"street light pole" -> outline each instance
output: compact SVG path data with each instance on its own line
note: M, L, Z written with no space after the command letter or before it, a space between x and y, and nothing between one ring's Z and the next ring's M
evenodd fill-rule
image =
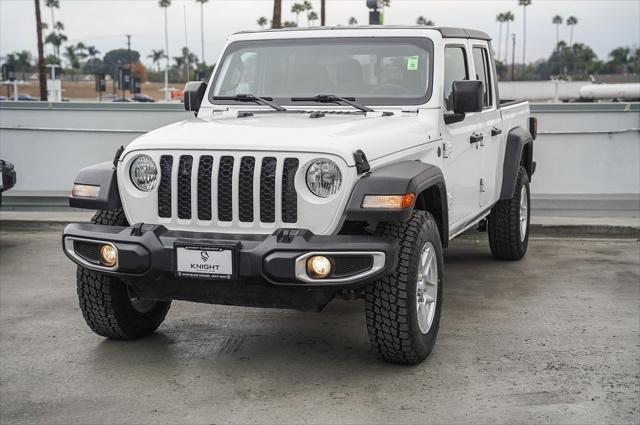
M511 74L511 81L515 81L515 51L516 41L516 37L515 33L513 34L512 35L512 55Z

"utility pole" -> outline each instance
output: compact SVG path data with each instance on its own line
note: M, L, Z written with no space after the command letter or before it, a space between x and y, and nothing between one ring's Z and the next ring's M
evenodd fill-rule
M516 41L516 37L515 33L513 34L512 35L512 55L511 74L511 81L515 81L515 51Z
M35 0L37 35L38 61L39 88L40 90L40 101L47 101L47 91L46 76L44 60L44 52L42 38L42 26L40 6L39 0Z
M128 66L130 83L130 87L129 88L131 92L131 80L133 76L132 69L131 48L131 36L130 34L126 34L127 39L128 59ZM123 88L123 99L124 97L124 92L125 94L124 86ZM133 94L132 91L131 94Z

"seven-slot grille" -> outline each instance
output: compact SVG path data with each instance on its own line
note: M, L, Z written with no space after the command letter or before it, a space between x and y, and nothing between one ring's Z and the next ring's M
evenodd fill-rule
M216 155L193 156L189 155L161 155L159 163L160 173L157 211L160 218L172 218L175 213L178 219L191 220L230 222L234 220L245 223L251 223L258 220L263 223L275 223L279 212L281 223L296 223L298 212L298 198L295 186L295 176L299 166L299 160L295 158L278 159L271 156L260 158L248 155L235 155ZM172 200L178 203L174 208Z

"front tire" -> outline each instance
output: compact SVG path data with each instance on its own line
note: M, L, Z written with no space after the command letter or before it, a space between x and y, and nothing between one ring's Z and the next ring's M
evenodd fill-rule
M117 278L78 266L77 271L77 292L81 311L88 326L97 334L111 339L130 340L141 338L154 332L163 321L170 307L171 302L146 300L138 298L132 288ZM128 223L122 209L98 211L92 219L92 223L113 226L127 226Z
M492 209L488 219L488 235L491 252L495 259L516 261L524 257L528 247L530 220L530 191L528 174L525 169L521 166L518 173L514 190L514 195L512 199L499 201Z
M369 338L372 349L384 360L392 363L415 364L422 362L433 350L438 332L443 298L443 261L441 240L436 222L428 212L414 211L409 221L386 223L379 228L378 234L399 240L400 246L398 262L395 272L367 287L365 303Z

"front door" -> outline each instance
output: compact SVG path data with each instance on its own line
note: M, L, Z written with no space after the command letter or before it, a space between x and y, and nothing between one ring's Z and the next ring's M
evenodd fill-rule
M477 121L473 116L478 114L468 114L466 118L461 122L445 125L443 133L443 145L444 171L447 183L450 224L452 229L462 226L465 222L473 217L478 208L478 179L479 169L477 148L470 141L471 136L477 129ZM470 61L466 41L461 40L459 44L450 44L445 47L444 60L444 91L443 114L449 114L453 113L451 101L452 83L456 81L469 79L469 65Z

